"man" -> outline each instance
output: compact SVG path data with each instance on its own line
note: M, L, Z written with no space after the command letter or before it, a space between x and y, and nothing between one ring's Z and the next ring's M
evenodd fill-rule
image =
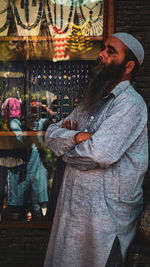
M142 184L148 161L147 122L147 111L146 106L142 98L133 88L130 81L140 65L142 64L144 56L144 50L140 43L132 35L124 33L116 33L106 40L103 50L99 53L98 64L94 70L93 77L89 82L89 86L81 103L68 117L64 122L53 124L49 127L46 133L46 145L50 149L58 156L63 156L63 160L67 163L57 205L56 211L49 243L45 260L44 267L119 267L124 265L127 249L135 234L137 221L139 215L142 210Z

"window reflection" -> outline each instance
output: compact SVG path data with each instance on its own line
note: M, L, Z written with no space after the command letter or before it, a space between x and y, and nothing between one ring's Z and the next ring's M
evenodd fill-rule
M0 71L3 70L0 74L0 91L1 101L0 146L0 216L1 222L10 221L27 221L25 222L52 220L60 186L64 167L62 163L61 158L57 158L45 147L44 138L45 131L50 123L56 122L65 117L74 109L77 104L79 97L79 90L81 93L87 81L87 75L92 61L75 61L54 63L50 61L33 61L29 61L25 63L21 62L10 62L5 65L0 63Z
M48 1L1 0L0 17L0 128L0 221L7 221L11 220L18 221L37 221L52 219L62 178L63 166L61 158L55 158L51 151L45 149L44 137L44 133L50 123L56 122L65 117L76 107L82 91L86 86L88 72L93 60L95 60L99 51L99 41L103 39L103 32L104 0L90 0L78 1L68 0L60 1L46 0ZM107 3L113 1L106 1L105 5L108 10L105 14L110 12L111 3L109 9Z
M6 195L3 200L3 205L5 205L2 219L5 220L28 220L37 221L45 219L48 200L48 177L52 168L50 164L48 166L46 157L49 156L44 147L43 134L32 134L32 132L27 134L26 129L31 130L36 132L45 130L53 118L57 117L58 114L41 102L36 102L34 99L31 103L31 124L22 125L22 114L21 107L22 103L15 97L10 97L5 99L1 106L1 110L3 121L4 130L11 131L14 135L7 138L11 138L14 148L0 150L0 165L1 171L5 176L6 180L2 181L6 185L1 188L1 195ZM40 106L41 107L48 112L49 116L47 118L45 113L42 113L42 108L40 119L38 114ZM5 204L4 203L5 198Z

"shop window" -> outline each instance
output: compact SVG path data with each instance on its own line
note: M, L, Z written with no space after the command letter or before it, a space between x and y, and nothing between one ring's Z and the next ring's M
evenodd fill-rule
M0 218L1 224L8 222L45 222L53 219L56 202L61 182L64 166L60 158L56 158L52 152L45 147L44 138L45 132L49 124L56 122L65 117L75 108L82 93L87 84L88 72L97 56L101 43L107 36L113 32L113 0L27 0L1 0L0 15L0 111L1 113L0 126Z

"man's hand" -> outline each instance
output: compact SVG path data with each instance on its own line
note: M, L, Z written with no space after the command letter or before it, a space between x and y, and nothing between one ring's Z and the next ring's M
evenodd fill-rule
M79 144L84 141L91 139L91 136L94 134L87 132L81 132L75 135L75 140L77 144ZM77 121L75 120L74 119L73 124L71 128L71 121L69 120L65 120L67 121L63 121L61 127L64 128L71 130L77 130Z
M74 119L73 124L71 128L71 124L70 120L65 120L67 121L63 121L61 127L64 128L71 130L77 130L77 121L75 120Z
M76 143L79 144L84 141L89 140L92 138L90 137L94 134L87 132L82 132L78 133L75 137Z

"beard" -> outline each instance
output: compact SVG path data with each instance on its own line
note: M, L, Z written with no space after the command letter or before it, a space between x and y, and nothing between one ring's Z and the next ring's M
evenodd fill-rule
M102 62L100 58L98 58L95 65L91 70L89 74L88 82L88 86L86 90L85 89L81 100L81 105L83 109L89 111L87 112L91 112L95 106L99 103L102 98L107 95L107 91L110 85L117 83L120 81L125 70L126 66L126 60L119 64L117 64L113 62L108 66L107 66L103 63Z

